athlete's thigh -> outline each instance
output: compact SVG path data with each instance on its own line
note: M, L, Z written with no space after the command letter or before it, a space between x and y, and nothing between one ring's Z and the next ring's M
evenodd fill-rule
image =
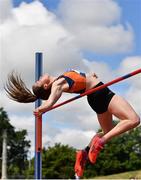
M107 111L101 114L97 114L98 120L101 127L104 133L105 134L110 131L113 127L112 118L112 114L109 112Z
M108 107L108 111L112 114L114 115L121 120L127 119L131 119L136 117L137 115L133 108L132 107L124 98L117 95L115 95L112 99Z

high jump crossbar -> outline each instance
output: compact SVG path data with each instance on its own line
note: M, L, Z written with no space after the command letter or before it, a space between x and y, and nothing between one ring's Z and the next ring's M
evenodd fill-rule
M130 73L123 76L117 78L113 80L98 87L88 90L85 92L81 94L67 100L53 106L46 111L47 112L57 108L64 105L69 103L80 98L93 93L104 88L108 86L112 86L110 85L115 84L121 81L133 76L138 74L141 73L141 68L139 69L138 69Z

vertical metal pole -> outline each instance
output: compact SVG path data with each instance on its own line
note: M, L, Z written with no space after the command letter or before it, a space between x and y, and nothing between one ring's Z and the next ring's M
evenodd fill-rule
M1 179L7 179L7 134L6 130L4 130L3 137L3 142L2 157L2 175Z
M42 179L42 155L41 157L42 149L42 117L39 118L35 117L35 166L34 164L35 168L35 179ZM42 53L38 52L35 55L35 81L37 81L40 77L42 74ZM35 103L35 108L39 107L41 105L41 101L39 98Z

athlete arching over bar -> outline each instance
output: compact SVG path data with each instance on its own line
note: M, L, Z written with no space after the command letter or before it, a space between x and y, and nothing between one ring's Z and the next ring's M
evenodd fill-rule
M119 135L138 126L140 122L140 118L128 102L123 98L117 95L113 92L107 87L90 94L87 97L88 102L92 109L96 112L99 123L103 131L103 133L94 136L89 144L85 149L77 151L76 155L75 172L77 176L81 177L83 174L85 165L88 157L91 163L95 163L98 155L100 151L104 148L104 144L114 137ZM61 96L63 92L72 93L78 93L80 94L88 90L102 85L103 83L100 81L95 73L91 74L86 74L75 70L71 70L64 73L58 77L51 76L48 74L43 75L39 80L34 83L32 87L33 93L27 88L25 84L20 77L15 73L10 74L5 88L10 98L18 102L24 103L28 103L33 102L39 98L45 100L46 100L41 106L34 110L34 115L39 116L53 106ZM115 126L113 126L112 121L112 115L116 116L121 121Z

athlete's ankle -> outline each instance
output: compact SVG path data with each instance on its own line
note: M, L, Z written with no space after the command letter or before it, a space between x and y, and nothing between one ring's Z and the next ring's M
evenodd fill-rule
M103 138L102 136L100 140L103 146L104 145L106 144L108 140L103 136Z
M89 145L88 147L87 145L85 149L84 149L87 153L88 154L90 149Z
M97 136L96 139L97 137L98 144L104 146L106 143L105 139L106 138L102 137ZM92 140L95 141L95 139Z

